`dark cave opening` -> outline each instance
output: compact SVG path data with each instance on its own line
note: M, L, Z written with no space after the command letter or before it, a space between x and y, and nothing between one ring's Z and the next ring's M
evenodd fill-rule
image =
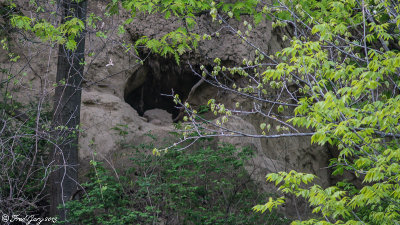
M174 94L178 94L181 100L185 101L191 89L200 79L199 77L195 75L189 66L179 66L173 59L157 58L152 58L145 61L145 64L134 73L128 80L125 87L124 98L126 102L134 108L138 112L140 116L143 116L144 112L148 110L157 108L165 110L172 114L172 118L174 118L179 114L179 110L174 102L172 97L161 95L165 94L171 95L173 90Z

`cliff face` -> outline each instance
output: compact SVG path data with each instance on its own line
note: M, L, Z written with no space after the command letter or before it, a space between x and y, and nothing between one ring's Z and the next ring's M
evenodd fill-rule
M193 74L189 64L194 68L207 64L208 60L219 57L225 65L239 65L244 58L252 58L255 50L244 43L227 28L220 30L220 36L200 43L198 48L182 56L180 67L173 58L162 58L145 51L141 52L142 58L146 58L143 65L136 62L137 56L120 44L124 43L129 44L140 36L159 37L182 25L181 21L164 20L160 15L139 15L134 22L126 27L127 31L123 36L111 31L128 15L120 15L116 17L105 17L97 24L100 30L109 31L106 39L99 38L93 33L88 33L86 44L87 58L83 88L81 115L82 132L80 138L80 158L83 165L96 155L119 167L127 167L129 151L121 145L121 141L135 145L154 142L153 137L157 138L156 144L160 146L172 143L175 139L170 133L175 130L171 120L179 113L170 98L159 94L171 94L172 90L184 99L200 78ZM256 154L247 165L248 170L252 172L254 179L264 182L266 173L294 169L301 171L315 173L320 179L320 183L325 185L330 182L329 171L326 169L329 157L328 148L312 145L309 137L293 137L272 139L238 138L222 137L218 140L240 146L250 146L256 149ZM23 71L27 75L11 88L15 93L15 97L24 103L39 97L39 101L51 103L56 65L57 48L21 36L18 32L13 34L12 50L21 56L20 61L12 64L0 53L1 66L9 68L16 73ZM206 84L203 84L197 88L189 101L194 105L206 105L210 97L231 107L237 101L251 108L251 102L244 98ZM279 34L272 29L270 22L266 21L255 27L248 40L258 46L262 46L264 51L272 54L282 48ZM256 134L261 118L256 116L239 117L234 115L227 124L230 128ZM198 19L194 32L211 34L217 31L222 27L213 23L208 15L202 15ZM101 16L105 6L101 1L90 1L89 11ZM240 29L243 23L232 20L231 25ZM21 12L30 7L21 0ZM265 190L271 190L270 186L264 185ZM290 214L295 209L288 209L286 213ZM124 131L122 136L120 130Z

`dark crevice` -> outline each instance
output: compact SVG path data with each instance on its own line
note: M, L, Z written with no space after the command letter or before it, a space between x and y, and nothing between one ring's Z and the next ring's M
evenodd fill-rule
M163 109L172 114L172 118L174 118L179 114L179 110L171 97L161 95L164 94L171 94L173 89L174 94L178 94L181 100L185 101L192 87L199 81L199 77L195 76L192 71L188 66L180 66L172 59L168 59L157 57L148 59L143 66L134 73L128 80L125 87L125 101L133 107L142 117L145 111L156 108Z

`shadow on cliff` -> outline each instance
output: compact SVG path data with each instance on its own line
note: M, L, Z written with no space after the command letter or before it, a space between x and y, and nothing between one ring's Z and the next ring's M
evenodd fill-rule
M187 97L192 87L198 82L200 78L194 75L192 70L187 66L183 65L179 66L173 59L169 59L158 57L153 57L153 58L146 60L144 65L135 72L127 81L124 92L124 100L130 105L131 105L142 117L145 111L156 108L163 109L172 114L173 119L178 115L180 110L176 106L172 97L164 95L179 94L180 99L184 101Z

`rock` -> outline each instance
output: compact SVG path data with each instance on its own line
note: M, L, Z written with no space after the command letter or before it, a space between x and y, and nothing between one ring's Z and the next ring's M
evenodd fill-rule
M228 143L240 148L249 147L255 151L254 156L245 163L245 169L264 191L268 193L275 193L282 197L282 192L277 192L277 187L272 183L268 183L264 177L269 173L275 173L283 171L288 172L293 170L315 174L321 178L315 181L324 186L329 183L329 175L328 170L322 168L327 166L326 147L317 146L311 145L309 138L278 138L270 140L271 144L267 145L264 144L265 139L258 138L240 137L231 138L229 137L219 137L219 142ZM295 214L305 218L311 215L311 210L303 199L292 198L288 198L285 206L280 208L279 211L288 217L293 218ZM224 123L225 128L241 132L247 134L257 134L257 130L253 124L238 116L230 116L228 122Z
M156 125L168 125L172 124L172 114L168 113L166 110L158 109L153 109L145 111L143 117L145 117L148 121L148 122L153 124Z
M265 191L276 191L270 188L276 189L269 185L265 181L265 175L269 173L274 172L284 171L288 169L287 165L283 162L277 160L271 159L271 158L262 147L261 140L260 138L238 137L233 138L227 137L219 137L219 142L228 143L240 148L247 147L251 148L255 151L254 156L249 160L245 166L246 170L252 175L253 179L259 182L262 186ZM230 116L228 121L224 124L226 128L248 134L257 134L255 128L252 124L237 116Z
M110 152L118 150L119 147L117 143L122 137L117 131L119 125L121 129L126 129L123 126L127 125L126 130L129 131L135 131L145 122L141 119L135 110L126 103L125 103L119 98L113 95L96 91L86 92L88 91L82 91L81 119L82 127L84 131L80 139L80 144L79 155L81 159L92 156L94 149L98 154L106 155Z
M147 111L148 119L151 123L148 123L146 118L141 117L131 106L115 95L93 91L83 91L82 96L81 117L82 131L79 143L79 156L82 164L84 164L94 157L98 160L102 160L106 159L107 163L115 164L117 168L122 168L129 167L131 163L129 159L132 148L126 145L137 146L141 144L154 144L154 147L164 147L167 145L171 145L174 139L169 133L173 130L171 115L164 110L156 109ZM148 149L150 153L152 149Z

